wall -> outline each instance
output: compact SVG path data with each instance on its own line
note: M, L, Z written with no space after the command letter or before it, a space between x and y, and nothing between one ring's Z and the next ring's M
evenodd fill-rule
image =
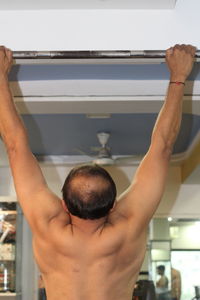
M6 45L14 50L89 50L87 49L110 50L119 49L124 50L165 49L174 44L179 43L190 43L195 45L200 48L199 30L200 24L199 12L200 10L200 4L199 0L178 0L175 10L111 10L106 10L102 9L96 10L51 10L29 11L0 11L0 18L1 38L0 43Z
M186 249L199 250L200 248L200 239L199 235L200 225L200 221L194 220L187 219L189 220L179 221L172 220L172 222L170 222L165 218L154 218L150 225L150 237L149 235L150 240L171 240L171 246L172 250L179 249L185 250Z
M181 184L181 175L179 167L170 167L165 190L162 200L156 212L155 216L159 217L163 217L167 216L187 218L200 217L200 180L194 184L192 180L189 181L182 185ZM48 182L50 187L60 196L60 190L64 181L64 180L71 168L72 167L61 166L56 168L52 166L44 166L43 169L44 174ZM107 169L112 176L116 183L118 191L118 194L121 194L129 185L133 177L137 167L129 166L124 166L120 168L114 167L107 167ZM194 174L194 178L200 178Z
M176 229L176 234L172 240L172 249L190 249L195 250L193 249L199 250L200 248L200 239L199 237L200 223L196 221L197 222L192 222L179 225L178 223L174 226L178 229Z
M196 172L193 173L194 178L189 178L185 184L181 185L180 167L175 167L170 167L169 172L167 183L164 195L155 215L158 217L164 217L169 216L181 218L200 218L200 182L198 174L200 168L197 168ZM43 165L42 169L50 188L57 194L61 197L61 189L65 178L72 167L67 166L63 166ZM114 167L108 167L107 169L113 177L117 185L118 190L118 194L121 194L129 185L136 170L136 167L130 166L125 166L120 168ZM9 168L5 167L0 167L0 196L15 195L14 187L13 183L11 179L11 174Z

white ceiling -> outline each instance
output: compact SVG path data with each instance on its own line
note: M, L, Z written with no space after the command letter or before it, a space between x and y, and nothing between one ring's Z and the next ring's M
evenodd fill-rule
M52 0L20 0L8 1L0 0L0 10L29 10L52 9L174 9L177 0L56 0L58 1Z

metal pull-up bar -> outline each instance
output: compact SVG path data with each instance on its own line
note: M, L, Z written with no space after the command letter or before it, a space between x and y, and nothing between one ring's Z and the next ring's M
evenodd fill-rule
M101 51L14 51L13 55L16 64L100 64L98 63L105 64L154 64L161 63L165 61L165 51L156 50L134 51L126 51L122 50L112 51L105 51L99 50ZM200 61L200 51L196 51L196 61Z
M103 51L99 50L101 51L13 51L13 55L14 59L127 59L161 59L165 58L165 51L159 50L155 50L133 51L119 51L121 50L113 51ZM196 51L196 58L200 58L200 50Z

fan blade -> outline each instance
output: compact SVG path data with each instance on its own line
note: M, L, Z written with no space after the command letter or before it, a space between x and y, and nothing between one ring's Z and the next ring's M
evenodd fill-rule
M82 166L94 164L93 163L92 159L91 161L88 161L78 162L73 165L77 166Z
M144 155L132 155L128 156L121 156L114 159L115 161L115 163L130 163L128 162L132 163L137 164L142 160L143 156Z
M91 149L90 150L93 152L99 152L102 147L98 146L93 146L89 148Z
M78 148L74 148L74 152L75 151L80 154L86 156L90 157L92 156L88 154L82 150Z
M102 157L100 158L100 157L98 158L94 160L93 159L93 163L101 166L105 166L114 165L115 163L115 162L112 158L108 157Z

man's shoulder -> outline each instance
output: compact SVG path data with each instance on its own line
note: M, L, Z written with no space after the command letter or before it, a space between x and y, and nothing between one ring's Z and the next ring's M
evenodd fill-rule
M108 214L107 222L108 226L109 226L109 225L113 227L114 226L120 226L120 225L122 226L128 221L126 217L122 214L115 208Z
M127 243L131 246L135 247L138 243L140 244L146 241L147 229L146 227L141 230L141 226L138 223L136 218L128 218L118 212L113 210L108 217L107 223L106 223L102 232L103 236L108 239L111 238L111 239L116 236L119 240L123 241L124 245Z
M143 234L141 233L146 233L147 231L147 226L142 226L141 222L138 221L138 217L137 214L134 213L127 216L128 215L123 214L123 210L118 210L117 206L109 215L108 218L108 222L115 231L115 228L118 232L121 231L122 231L131 236L135 236L135 237L139 235L142 236Z
M38 239L43 239L41 240L52 242L53 238L59 236L60 238L63 234L66 235L66 232L70 231L70 218L68 214L63 210L60 210L59 213L52 218L47 220L41 217L38 218L37 222L37 226L32 226L32 231L34 236L37 236Z

